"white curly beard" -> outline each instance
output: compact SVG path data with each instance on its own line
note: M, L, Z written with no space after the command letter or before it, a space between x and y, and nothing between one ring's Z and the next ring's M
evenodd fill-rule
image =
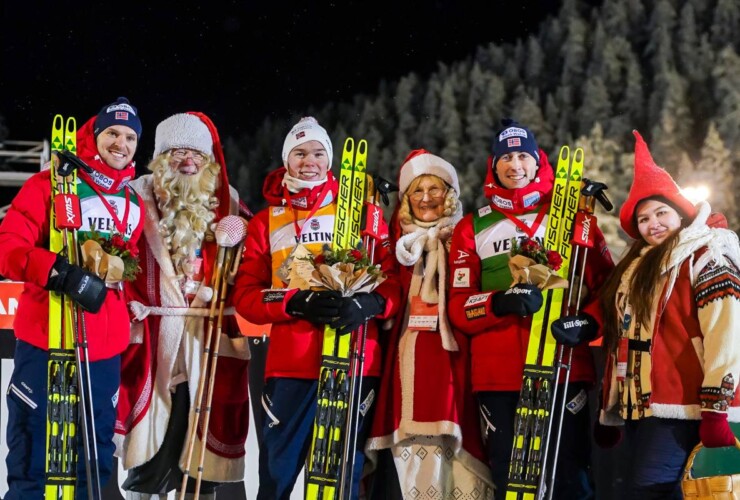
M216 162L209 162L195 175L184 175L171 168L165 156L161 156L150 163L149 168L153 173L153 185L158 207L161 213L160 232L170 253L175 271L179 275L192 276L194 272L193 261L196 255L196 250L200 247L207 228L216 216L215 210L218 205L218 199L214 196L220 167Z

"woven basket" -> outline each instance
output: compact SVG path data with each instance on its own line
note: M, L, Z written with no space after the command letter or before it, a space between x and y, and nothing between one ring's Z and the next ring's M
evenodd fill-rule
M740 500L740 473L728 475L722 475L699 478L694 478L691 473L696 455L703 447L700 442L693 450L687 461L681 485L685 500ZM735 446L740 450L740 441L736 440Z

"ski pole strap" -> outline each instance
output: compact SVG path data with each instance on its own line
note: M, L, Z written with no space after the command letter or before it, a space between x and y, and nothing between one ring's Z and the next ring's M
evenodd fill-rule
M137 301L130 301L129 306L137 321L141 321L151 314L158 316L181 316L208 317L210 314L210 308L186 307L165 307L147 306ZM232 316L236 313L234 307L228 307L224 309L224 316Z
M650 352L651 346L651 339L646 340L628 339L628 350L633 351Z

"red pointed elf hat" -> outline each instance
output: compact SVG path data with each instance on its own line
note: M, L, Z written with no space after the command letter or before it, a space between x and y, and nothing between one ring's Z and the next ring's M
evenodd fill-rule
M635 147L634 174L633 182L627 198L620 211L620 223L624 231L635 240L641 238L636 222L635 213L638 204L642 201L649 198L659 198L664 200L683 215L692 219L696 216L696 209L692 203L681 194L678 186L667 171L655 164L646 144L642 137L637 131L633 130L636 141Z

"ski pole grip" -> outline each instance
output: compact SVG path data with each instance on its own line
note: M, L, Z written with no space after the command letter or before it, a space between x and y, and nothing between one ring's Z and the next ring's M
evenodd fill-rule
M82 170L89 174L94 170L81 159L69 151L65 150L61 151L57 151L56 153L60 160L59 164L56 165L56 174L66 178L76 169Z

